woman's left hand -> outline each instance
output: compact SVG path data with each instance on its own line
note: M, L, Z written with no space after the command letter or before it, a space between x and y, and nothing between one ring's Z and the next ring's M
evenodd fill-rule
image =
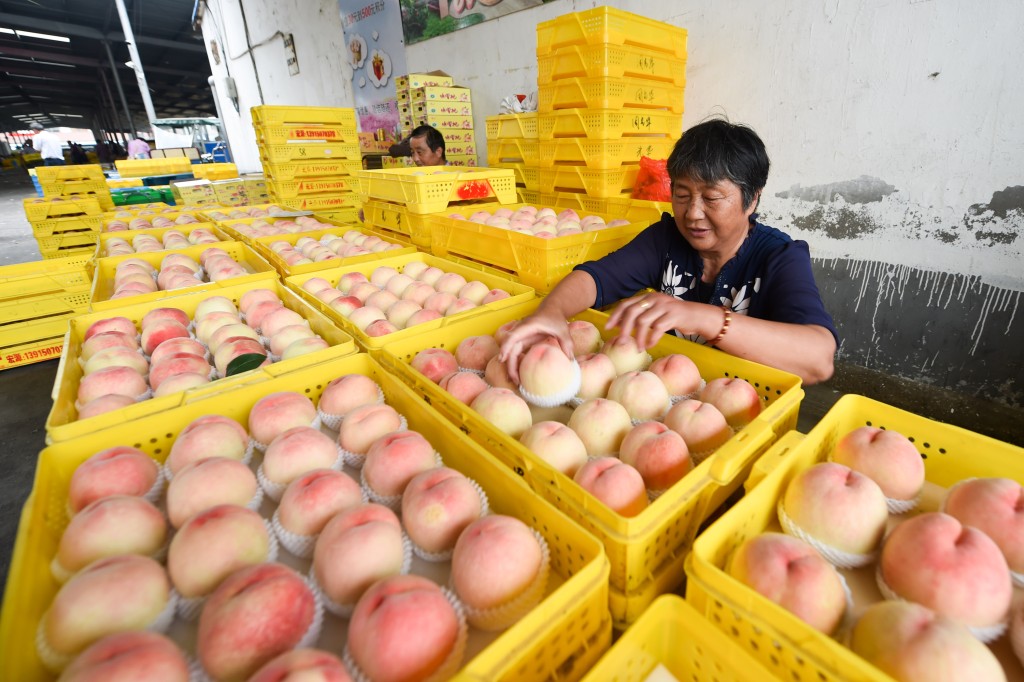
M662 335L677 328L685 333L702 333L695 325L695 316L689 313L688 307L702 305L683 301L665 294L652 292L624 300L617 305L606 325L606 329L620 328L621 334L635 336L638 345L645 350L655 345Z

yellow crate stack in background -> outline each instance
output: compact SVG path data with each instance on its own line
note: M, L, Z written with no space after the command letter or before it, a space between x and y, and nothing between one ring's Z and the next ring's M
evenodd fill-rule
M441 73L411 73L395 79L401 125L401 132L404 139L419 125L430 125L439 130L445 139L447 160L453 166L477 166L477 153L473 119L471 90L467 88L455 86L453 78ZM403 159L389 163L386 167L396 167L412 165L410 161Z
M537 25L538 87L538 155L541 202L551 205L576 204L571 199L589 199L577 205L585 209L604 213L621 212L636 182L641 156L665 160L681 134L686 57L687 30L610 7L602 7L569 14Z
M43 192L43 198L30 198L23 201L26 217L32 227L40 252L44 259L58 258L87 253L91 254L95 249L100 228L100 220L103 212L113 210L114 206L103 170L98 164L40 167L36 169L36 177Z
M190 159L185 157L176 158L138 159L127 159L115 161L115 166L121 178L139 178L164 175L180 175L193 173L193 165Z
M539 143L537 132L537 112L486 117L487 163L489 167L511 168L515 172L518 196L521 202L531 204L539 203L539 165L538 161Z
M355 112L352 108L272 106L254 106L251 111L270 201L291 209L324 212L347 217L354 222L361 204L357 192L357 182L351 173L361 169L361 156Z

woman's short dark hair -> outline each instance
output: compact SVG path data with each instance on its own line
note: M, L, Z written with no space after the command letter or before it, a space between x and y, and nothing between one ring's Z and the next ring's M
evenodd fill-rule
M429 125L420 125L412 131L409 137L410 141L413 138L426 137L425 141L429 149L433 151L440 148L442 159L446 159L445 150L445 140L442 134L435 128Z
M689 178L709 185L727 178L741 188L744 210L757 199L767 180L770 163L764 144L755 131L745 125L733 124L719 117L702 122L685 131L674 147L667 161L667 170L671 179Z

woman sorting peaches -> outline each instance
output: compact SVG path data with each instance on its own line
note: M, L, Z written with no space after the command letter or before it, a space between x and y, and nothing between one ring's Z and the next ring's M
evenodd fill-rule
M601 259L577 265L541 302L536 312L519 324L502 344L501 356L514 380L518 381L518 362L524 350L545 337L554 337L569 357L573 351L566 320L588 308L606 306L622 300L609 318L607 329L619 327L621 335L633 335L641 348L648 349L667 331L749 360L796 374L808 385L831 377L838 336L815 284L807 244L757 221L755 210L768 175L770 162L763 143L752 129L715 118L692 127L683 134L666 161L672 184L673 215L666 214L625 246ZM650 288L657 292L636 296L637 292Z

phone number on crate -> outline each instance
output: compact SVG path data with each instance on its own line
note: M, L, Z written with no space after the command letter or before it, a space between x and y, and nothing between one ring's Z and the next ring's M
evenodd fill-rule
M25 361L43 358L57 357L61 354L63 346L62 344L51 346L18 353L7 354L4 358L7 364L12 366Z

